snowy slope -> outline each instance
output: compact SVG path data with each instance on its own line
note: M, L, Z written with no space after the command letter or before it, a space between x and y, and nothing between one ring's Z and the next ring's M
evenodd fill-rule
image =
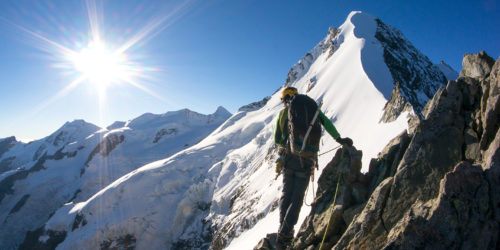
M166 113L161 115L145 114L126 123L116 123L112 130L103 129L82 120L76 120L65 124L50 136L27 144L15 141L15 137L0 140L0 222L0 249L13 248L19 245L25 237L27 231L33 231L46 223L50 216L67 202L86 200L103 188L120 177L147 163L164 158L200 141L227 119L231 114L221 107L214 114L203 115L187 110Z
M274 163L275 152L272 141L276 114L282 109L278 91L272 96L242 108L201 142L168 158L148 164L120 178L85 201L69 203L57 211L36 239L41 245L55 239L54 235L62 235L58 249L80 248L89 249L112 247L135 247L139 249L172 249L214 248L245 249L252 248L258 240L268 232L275 232L278 226L277 201L280 194L281 178L274 182ZM323 103L323 112L332 120L342 136L352 138L356 147L363 150L363 168L366 172L368 164L388 141L407 128L407 116L412 110L400 112L392 122L379 122L384 113L384 107L391 96L395 85L393 75L398 74L398 62L387 63L387 52L397 61L402 62L416 56L419 60L405 68L401 76L414 76L415 81L400 82L404 96L417 97L406 101L415 107L423 106L433 89L437 88L444 76L437 69L426 66L431 63L399 33L372 16L359 12L352 12L343 25L336 29L330 29L328 35L293 67L288 75L286 85L297 87L301 93L306 93L317 101ZM326 135L322 137L320 153L338 146L333 139ZM320 172L333 155L334 151L319 157ZM388 34L399 43L393 51L383 34ZM301 221L309 211L305 206L301 214ZM307 200L312 200L310 191Z

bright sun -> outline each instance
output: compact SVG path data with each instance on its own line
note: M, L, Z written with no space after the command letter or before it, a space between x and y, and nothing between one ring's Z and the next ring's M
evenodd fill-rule
M129 58L126 53L130 48L145 45L147 40L151 39L174 22L173 15L183 9L189 1L174 8L171 13L163 13L147 21L143 27L138 29L128 37L115 37L111 40L104 39L99 33L103 29L99 22L100 11L97 7L96 0L85 0L90 30L82 33L75 33L75 36L65 37L65 41L88 42L87 46L78 50L74 50L20 25L12 23L17 28L36 39L36 45L53 55L55 60L54 66L66 70L67 74L74 78L53 96L38 106L36 110L41 110L57 100L65 96L82 83L86 83L97 92L100 119L104 121L104 110L106 103L106 92L110 89L111 85L124 84L134 87L164 102L170 102L162 96L142 84L142 80L154 80L152 73L161 70L153 67L144 67L142 62L131 59L144 59L136 55ZM121 41L120 44L110 43L113 41ZM81 36L85 33L89 36ZM65 27L61 23L60 27Z
M126 77L127 71L126 56L122 53L117 53L109 50L103 42L97 41L92 41L87 47L76 53L70 58L76 70L82 74L92 84L101 91L104 91L110 84Z

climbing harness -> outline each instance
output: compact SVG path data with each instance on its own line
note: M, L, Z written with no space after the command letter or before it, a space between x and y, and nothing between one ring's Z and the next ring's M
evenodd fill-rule
M337 181L337 185L336 188L333 202L330 206L328 210L329 211L334 207L336 200L338 190L339 186L341 173L339 172ZM331 219L331 216L328 223L324 234L320 245L319 250L322 250L323 244L327 234L329 227Z

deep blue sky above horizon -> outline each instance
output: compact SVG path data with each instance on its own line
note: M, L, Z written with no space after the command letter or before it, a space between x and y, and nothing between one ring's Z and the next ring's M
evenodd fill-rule
M325 37L330 26L339 27L351 11L360 10L376 16L401 31L415 46L435 63L443 60L460 72L463 53L474 53L484 50L496 60L500 54L499 42L500 10L497 0L461 1L294 1L257 0L165 1L157 0L135 1L114 0L100 1L67 1L63 0L45 1L9 0L0 2L0 77L0 138L14 135L23 140L37 139L47 136L67 121L82 119L103 127L117 120L126 121L147 112L160 113L186 108L205 114L212 113L220 105L235 113L239 107L270 95L284 83L290 67ZM101 38L111 47L116 48L130 40L134 35L155 23L159 25L125 52L128 58L145 68L154 69L143 73L149 77L136 80L143 89L125 83L109 85L106 92L106 102L100 106L96 88L83 82L67 93L59 93L79 75L61 67L61 56L56 47L39 38L45 38L74 51L79 51L92 39L87 5L94 2L96 7Z

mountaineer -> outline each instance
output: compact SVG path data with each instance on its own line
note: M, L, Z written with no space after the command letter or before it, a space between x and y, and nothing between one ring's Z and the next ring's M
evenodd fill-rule
M321 136L321 123L326 130L339 144L352 146L352 140L349 138L342 138L330 120L321 112L320 108L315 101L306 95L298 94L297 89L293 87L287 87L282 92L281 99L284 105L284 109L279 114L277 118L274 140L276 146L278 147L279 157L276 161L276 173L279 175L283 170L283 184L282 195L280 199L280 226L277 238L277 249L285 249L290 245L293 238L293 227L297 222L310 176L315 166L317 169L317 153L319 150L319 143Z

